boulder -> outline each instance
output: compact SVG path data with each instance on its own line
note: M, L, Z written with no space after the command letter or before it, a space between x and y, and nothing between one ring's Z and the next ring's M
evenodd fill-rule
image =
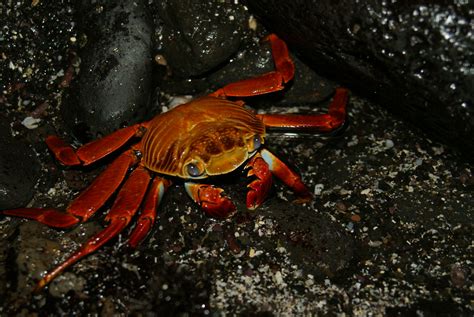
M474 52L472 4L464 1L444 1L430 4L425 1L384 1L380 2L364 0L356 1L303 0L287 1L260 0L248 1L247 5L271 31L278 34L318 72L362 94L369 96L395 113L425 131L431 136L448 144L456 146L470 158L474 157L474 108L473 104L474 84Z

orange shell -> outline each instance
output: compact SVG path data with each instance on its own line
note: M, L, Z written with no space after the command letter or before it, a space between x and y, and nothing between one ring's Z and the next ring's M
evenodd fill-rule
M253 151L249 144L255 135L260 136L262 143L265 132L265 127L261 120L257 118L253 112L244 108L242 104L219 98L207 96L189 102L157 116L151 121L148 129L143 138L142 149L144 166L153 171L167 175L190 178L185 169L187 163L198 161L204 165L206 172L201 178L213 175L223 174L233 171L243 163L249 156L249 152Z

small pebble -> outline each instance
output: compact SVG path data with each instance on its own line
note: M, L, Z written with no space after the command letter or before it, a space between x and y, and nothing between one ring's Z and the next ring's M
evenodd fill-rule
M314 195L319 196L321 195L323 188L324 190L324 185L322 184L316 184L314 188Z
M28 116L30 117L27 117L20 123L24 126L29 129L36 129L38 126L39 122L41 122L41 119L37 118L35 118Z
M336 209L341 212L345 212L347 210L347 206L344 204L345 203L340 201L336 203Z
M351 220L355 222L360 222L361 218L359 215L355 214L354 213L351 217Z
M385 149L389 149L394 147L394 142L392 140L388 139L386 140L385 141Z

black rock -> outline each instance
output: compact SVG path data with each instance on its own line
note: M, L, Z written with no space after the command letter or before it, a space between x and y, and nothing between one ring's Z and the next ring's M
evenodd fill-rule
M30 201L34 193L34 188L40 175L40 166L35 153L29 145L25 142L18 141L12 136L9 124L4 121L0 120L0 209L9 209L24 206Z
M167 68L167 73L159 83L160 91L173 95L199 94L220 88L230 83L271 72L275 69L271 52L270 46L264 39L268 32L258 24L253 25L254 19L245 7L240 4L208 2L199 3L184 1L169 0L156 3L154 14L156 27L154 35L157 53L164 57L163 63ZM334 85L326 79L323 79L299 60L297 56L293 56L296 66L295 80L288 84L284 98L282 94L271 94L272 98L284 103L307 102L319 102L327 98L334 90Z
M455 145L472 158L474 154L474 108L473 104L474 84L473 60L474 62L473 17L472 3L459 1L446 1L429 4L425 1L386 1L382 2L364 1L320 1L308 0L286 1L261 0L248 2L249 9L258 15L270 30L280 35L318 71L364 94L369 95L388 108L449 145Z
M220 64L218 68L212 70L208 69L209 72L202 76L191 76L189 72L187 77L175 76L173 72L170 76L166 76L160 84L160 89L171 94L193 94L200 93L211 90L215 90L229 83L255 76L274 70L273 62L269 45L258 42L258 37L256 40L245 44L235 52L235 57L226 60L226 62ZM210 51L210 55L216 52ZM172 67L171 72L176 68Z
M207 88L210 87L214 90L233 82L261 75L275 70L274 62L271 51L270 45L264 41L264 35L260 35L254 42L238 52L237 57L230 60L226 65L212 73L206 78L201 80L206 82ZM290 82L286 84L284 92L276 92L264 95L263 99L277 100L281 104L293 104L310 103L315 104L324 100L334 92L336 85L327 79L320 76L312 69L310 68L296 56L292 56L295 66L295 72L294 79ZM194 84L197 81L193 80Z
M106 134L122 126L144 120L152 89L152 68L151 40L152 30L143 1L120 1L112 3L104 1L99 2L91 1L84 1L78 10L79 20L79 25L87 36L87 43L80 55L81 59L80 73L69 92L69 97L62 110L64 120L72 132L80 139L94 138L99 134Z
M165 57L167 64L174 75L182 78L201 75L208 72L229 59L239 48L249 30L248 23L248 14L242 5L230 3L203 2L174 0L156 2L156 14L158 18L155 22L156 26L155 37L157 51Z

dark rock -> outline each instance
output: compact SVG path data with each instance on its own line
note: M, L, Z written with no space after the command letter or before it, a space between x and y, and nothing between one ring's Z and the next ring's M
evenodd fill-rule
M160 92L166 92L170 94L186 95L212 91L234 82L245 79L261 75L275 70L274 63L269 45L263 41L263 35L256 37L254 41L248 43L237 52L236 56L205 77L189 77L184 79L171 76L160 82ZM326 99L333 93L336 86L333 82L321 77L306 65L296 56L294 56L295 68L295 76L293 81L287 84L284 94L280 93L267 94L264 98L273 98L280 103L316 103Z
M248 23L248 14L243 6L232 3L224 3L168 0L156 2L156 12L159 17L155 34L156 40L156 50L165 57L167 63L174 75L182 78L201 75L208 72L229 59L239 48L249 30Z
M274 69L268 45L260 45L258 33L249 27L250 14L240 5L209 2L201 3L191 3L179 1L165 1L157 4L155 13L156 21L155 40L158 56L163 56L167 72L159 84L161 91L174 95L188 95L201 93L219 88L228 83L263 73ZM195 27L198 20L199 27Z
M258 37L257 42L253 41L240 48L234 58L229 59L222 63L218 69L214 69L213 72L200 77L189 77L182 78L178 76L173 76L165 77L159 86L162 90L172 94L190 94L201 93L205 91L212 90L222 87L227 84L233 82L268 72L274 70L273 62L270 49L268 45L258 43Z
M274 62L269 45L263 40L265 35L260 35L257 40L238 52L237 57L232 59L223 67L208 75L203 81L206 81L207 87L214 89L222 87L230 83L249 78L258 76L275 70ZM270 93L263 98L275 98L281 103L315 103L320 102L325 99L333 93L336 85L328 79L321 77L296 56L292 56L295 66L295 75L293 81L287 83L285 88L284 93Z
M197 94L217 89L231 83L244 79L261 75L275 69L270 47L263 39L269 33L261 27L249 27L253 18L241 5L209 3L189 4L185 2L167 1L159 3L155 14L159 23L155 33L156 51L166 59L167 73L159 84L161 92L177 95ZM288 84L285 94L271 94L280 102L290 103L301 102L319 102L327 98L334 90L335 85L326 79L322 78L300 61L298 57L294 56L296 67L295 80ZM196 27L194 21L199 21L201 27Z
M323 279L327 277L335 277L342 278L342 271L347 268L354 259L354 249L355 243L353 238L345 232L341 227L331 222L326 215L311 212L311 208L305 208L296 204L286 203L275 200L270 200L265 203L269 206L270 211L270 215L274 217L278 228L280 244L288 250L290 259L298 261L299 268L303 269L305 274L311 274L318 279Z
M282 36L295 50L303 55L319 72L375 99L383 105L448 144L457 146L472 159L474 155L474 119L473 93L474 89L473 63L474 59L473 22L472 4L468 2L452 1L429 4L425 1L395 1L389 2L357 1L325 1L303 0L282 2L269 0L248 1L249 9L259 15L270 30Z
M231 3L216 3L212 2L194 3L187 1L164 1L156 4L154 15L157 26L154 36L158 55L164 58L161 62L166 66L166 72L159 84L161 92L173 95L185 95L200 94L215 90L227 84L266 73L274 70L274 65L270 47L263 39L269 33L258 25L244 6ZM287 85L287 92L282 100L282 94L272 94L280 102L292 103L297 102L318 102L324 99L333 92L334 85L316 74L296 57L294 57L296 65L295 80Z
M120 1L116 3L104 2L88 4L86 0L78 11L80 18L80 24L87 36L87 43L80 55L82 60L80 73L69 93L69 98L62 108L63 117L70 130L80 139L94 138L99 134L106 134L122 126L144 120L152 89L152 69L151 40L152 31L145 4L141 1Z
M67 1L60 1L60 6L56 3L36 1L36 4L15 1L13 2L2 2L0 6L1 13L2 27L0 38L2 57L0 61L1 72L0 87L0 95L8 97L24 89L29 93L23 96L23 101L30 100L27 109L34 109L36 100L40 100L56 89L61 79L61 74L68 61L68 51L74 44L70 39L76 36L73 17L73 5Z
M35 153L29 145L24 142L21 142L13 138L9 125L0 119L0 209L8 209L20 207L26 205L32 197L34 193L34 187L37 182L40 175L40 166Z

